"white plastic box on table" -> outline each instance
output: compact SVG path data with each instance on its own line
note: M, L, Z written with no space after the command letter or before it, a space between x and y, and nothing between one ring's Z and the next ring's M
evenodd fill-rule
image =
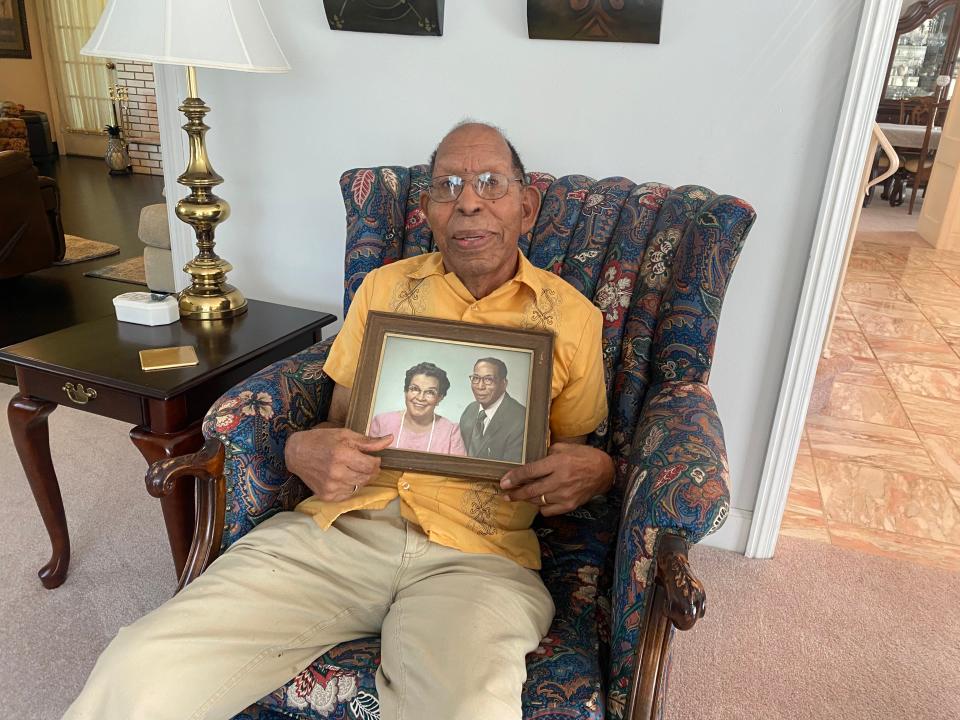
M153 326L170 324L179 320L179 311L177 297L173 295L163 295L147 292L129 292L117 296L112 300L115 308L117 319L121 321L144 325Z

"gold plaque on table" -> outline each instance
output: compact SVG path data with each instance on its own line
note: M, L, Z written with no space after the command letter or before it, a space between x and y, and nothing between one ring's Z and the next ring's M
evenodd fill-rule
M193 346L179 346L174 347L143 350L139 351L141 367L145 371L153 371L198 365L199 361Z

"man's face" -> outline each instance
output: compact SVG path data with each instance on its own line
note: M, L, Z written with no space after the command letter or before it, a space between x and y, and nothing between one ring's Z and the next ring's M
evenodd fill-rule
M477 362L474 367L474 376L475 380L471 379L471 389L476 400L485 408L489 407L503 395L507 387L507 379L499 375L497 366L484 362Z
M483 199L477 194L472 184L474 175L487 171L500 173L511 179L518 177L506 142L497 132L484 126L468 125L454 131L445 138L438 149L433 176L460 175L466 182L458 199L448 202L432 201L426 192L421 194L421 208L425 213L447 270L455 273L473 293L478 289L488 293L511 278L516 270L518 239L533 227L539 207L539 195L534 189L517 182L511 182L506 195L498 200Z

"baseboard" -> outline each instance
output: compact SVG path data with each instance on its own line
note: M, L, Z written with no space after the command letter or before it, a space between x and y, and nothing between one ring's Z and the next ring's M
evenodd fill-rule
M716 532L701 540L699 544L737 552L742 554L745 550L753 518L753 512L733 507L723 526Z

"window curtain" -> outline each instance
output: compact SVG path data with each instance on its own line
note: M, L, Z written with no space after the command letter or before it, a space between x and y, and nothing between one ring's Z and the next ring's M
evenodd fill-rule
M45 47L49 48L50 64L48 68L57 91L64 129L71 132L101 133L106 125L113 123L109 86L113 83L112 73L106 67L106 59L83 56L78 53L93 31L107 0L39 0L42 9Z

